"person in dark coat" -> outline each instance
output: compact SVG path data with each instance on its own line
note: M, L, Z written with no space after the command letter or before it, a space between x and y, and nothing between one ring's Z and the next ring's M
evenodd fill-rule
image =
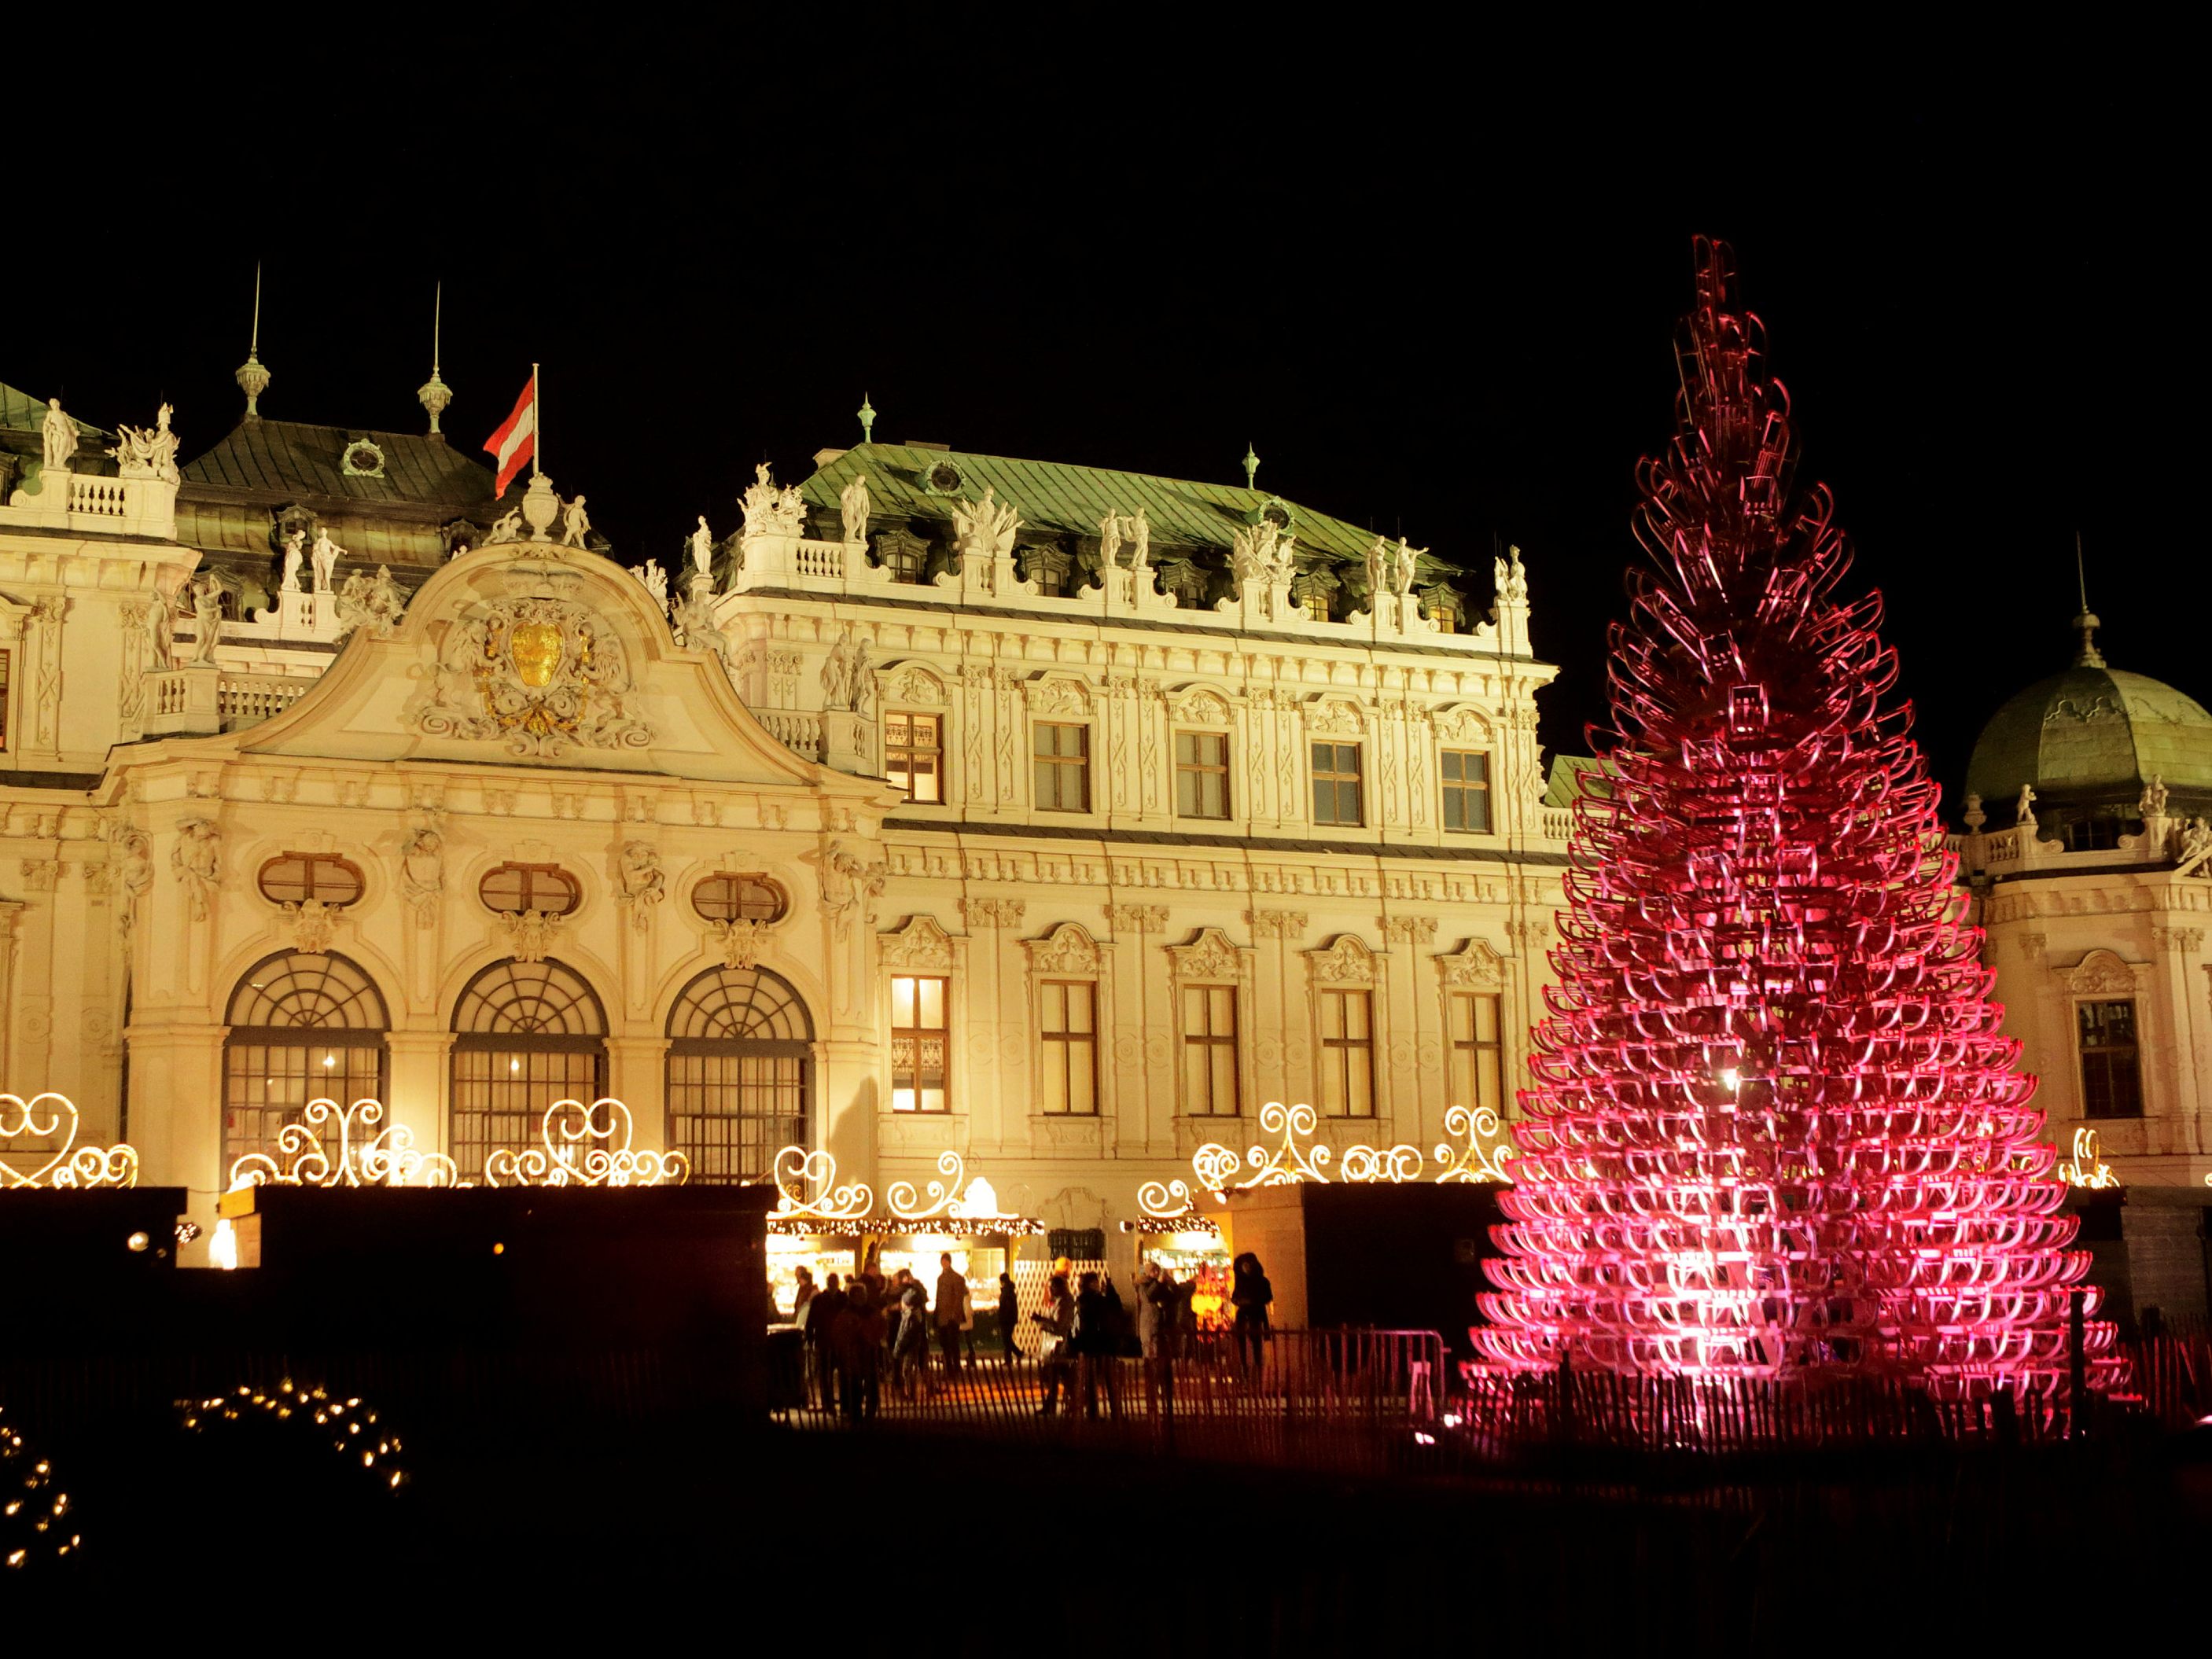
M1002 1272L999 1279L996 1324L1005 1351L1005 1363L1010 1367L1018 1353L1015 1339L1018 1321L1018 1297L1017 1287L1010 1273Z
M812 1360L811 1370L817 1387L821 1410L830 1413L837 1409L836 1353L831 1341L836 1320L848 1308L848 1298L836 1273L828 1273L824 1285L810 1302L805 1335Z
M1273 1300L1272 1285L1266 1277L1256 1255L1248 1252L1237 1256L1232 1265L1233 1279L1231 1299L1234 1310L1234 1325L1239 1360L1256 1373L1262 1364L1269 1326L1269 1309Z
M1102 1369L1111 1366L1115 1348L1111 1314L1119 1299L1110 1302L1100 1288L1099 1277L1094 1271L1079 1275L1071 1345L1078 1366L1077 1396L1087 1418L1097 1417L1097 1393Z

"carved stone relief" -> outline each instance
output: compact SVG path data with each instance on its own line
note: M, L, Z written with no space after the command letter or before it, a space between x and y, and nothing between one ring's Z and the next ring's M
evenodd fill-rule
M1316 984L1372 986L1376 977L1374 954L1354 934L1344 933L1326 948L1304 952L1312 979Z
M451 624L439 654L430 703L416 716L416 728L430 735L501 742L514 756L554 759L573 744L590 748L643 748L653 742L652 730L629 707L635 690L625 653L612 628L596 611L568 599L540 593L503 599Z
M1024 941L1033 975L1060 977L1097 975L1101 962L1100 947L1086 929L1073 921L1060 924L1042 939Z
M949 971L954 963L951 939L931 915L915 915L900 928L879 936L879 954L884 967L897 972Z

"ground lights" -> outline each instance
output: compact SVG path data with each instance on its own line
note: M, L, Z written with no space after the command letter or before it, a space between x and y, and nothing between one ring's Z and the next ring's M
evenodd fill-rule
M1630 617L1611 634L1613 732L1598 733L1606 768L1577 803L1548 1017L1536 1027L1510 1189L1477 1342L1506 1371L1595 1365L1621 1372L1759 1380L1836 1369L1918 1379L1946 1393L2057 1383L2068 1371L2068 1308L2087 1269L2036 1111L1978 956L1923 755L1907 735L1909 708L1883 707L1897 661L1876 635L1880 601L1833 597L1850 559L1825 489L1792 494L1796 452L1784 389L1765 375L1759 322L1737 307L1729 251L1700 240L1697 303L1680 335L1680 433L1667 456L1643 466L1639 534L1656 568L1632 574ZM2106 1324L2087 1334L2093 1382L2116 1376Z

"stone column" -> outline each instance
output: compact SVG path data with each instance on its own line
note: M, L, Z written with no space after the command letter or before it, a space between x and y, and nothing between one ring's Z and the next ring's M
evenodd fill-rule
M386 1123L408 1127L416 1149L426 1152L449 1152L447 1142L448 1115L447 1108L453 1033L444 1030L396 1030L387 1033Z
M665 1095L665 1057L671 1043L665 1036L611 1036L605 1040L608 1060L608 1095L626 1103L632 1116L635 1148L656 1151L670 1150Z
M189 1216L207 1233L214 1229L216 1196L228 1183L228 1171L221 1167L223 1024L133 1023L125 1031L131 1060L130 1125L131 1141L140 1154L140 1185L187 1188Z

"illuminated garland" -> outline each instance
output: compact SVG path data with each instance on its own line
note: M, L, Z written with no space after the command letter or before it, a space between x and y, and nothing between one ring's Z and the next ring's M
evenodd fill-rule
M614 1187L678 1185L688 1181L689 1160L682 1152L632 1150L633 1119L624 1102L604 1097L588 1107L573 1098L557 1101L547 1109L541 1127L541 1146L518 1152L499 1148L486 1158L483 1174L485 1186Z
M860 1219L874 1206L873 1189L860 1182L838 1186L835 1158L827 1150L810 1152L798 1146L787 1146L776 1153L772 1176L781 1194L775 1215L778 1217L810 1217L842 1222Z
M2092 1190L2118 1189L2123 1183L2102 1158L2098 1132L2092 1127L2077 1127L2072 1133L2072 1158L2061 1160L2056 1166L2056 1173L2072 1188ZM2207 1176L2208 1184L2212 1184L2212 1176Z
M358 1397L339 1400L320 1386L303 1390L288 1377L271 1393L242 1383L228 1395L176 1402L182 1429L199 1434L214 1423L239 1421L249 1412L259 1411L272 1419L323 1430L338 1456L369 1473L384 1490L397 1492L410 1479L397 1460L403 1448L398 1437L379 1426L378 1413Z
M1310 1182L1331 1183L1324 1167L1333 1155L1327 1145L1310 1145L1319 1121L1311 1105L1269 1103L1261 1111L1261 1133L1282 1137L1276 1148L1253 1147L1242 1153L1217 1143L1206 1143L1191 1158L1197 1188L1223 1203L1229 1190ZM1455 1106L1446 1114L1446 1133L1466 1139L1464 1147L1439 1144L1434 1155L1443 1167L1433 1178L1439 1182L1476 1182L1510 1184L1503 1167L1511 1151L1494 1109ZM1401 1144L1386 1148L1356 1146L1344 1151L1335 1180L1355 1184L1402 1184L1421 1180L1425 1161L1418 1147ZM1180 1179L1142 1183L1138 1192L1139 1208L1148 1221L1183 1224L1198 1215L1193 1187ZM1241 1182L1234 1178L1249 1168L1255 1172Z
M0 1421L0 1567L20 1571L39 1559L64 1558L81 1547L81 1535L69 1529L70 1501L66 1492L59 1491L49 1461L33 1457L21 1436Z
M453 1160L444 1154L422 1152L414 1148L412 1130L400 1124L371 1133L385 1115L382 1103L366 1097L344 1109L328 1097L307 1102L301 1120L284 1125L278 1136L278 1158L258 1152L240 1157L231 1165L230 1189L263 1184L360 1187L386 1184L437 1188L461 1186ZM333 1157L326 1140L334 1129L337 1151Z
M887 1190L890 1217L870 1216L875 1194L865 1182L837 1184L836 1162L830 1152L789 1146L780 1150L773 1164L773 1177L781 1197L767 1224L771 1236L878 1237L919 1234L951 1237L1030 1237L1047 1231L1042 1222L1000 1212L994 1188L981 1176L962 1185L965 1167L958 1152L948 1149L939 1155L935 1167L944 1180L928 1182L927 1200L908 1181L895 1182Z
M896 1217L868 1217L828 1219L771 1214L767 1220L767 1233L775 1237L879 1238L904 1236L958 1238L1017 1237L1042 1236L1048 1230L1042 1221L1014 1215L977 1219L939 1218L920 1222Z
M1492 1108L1455 1106L1446 1114L1446 1134L1464 1137L1465 1146L1455 1150L1448 1142L1437 1145L1435 1158L1446 1167L1435 1177L1438 1182L1462 1182L1510 1185L1504 1166L1513 1152L1512 1143L1504 1136L1498 1114Z
M75 1146L81 1120L78 1108L66 1096L46 1091L27 1100L12 1093L0 1093L0 1189L41 1188L81 1189L97 1188L135 1188L139 1172L139 1153L126 1143L106 1147ZM45 1161L33 1168L19 1168L4 1156L9 1142L18 1138L52 1139L59 1134L61 1149L44 1156Z

